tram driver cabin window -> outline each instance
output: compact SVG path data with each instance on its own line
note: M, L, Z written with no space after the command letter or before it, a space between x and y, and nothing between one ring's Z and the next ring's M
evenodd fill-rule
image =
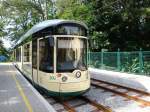
M53 38L51 37L48 38L46 38L39 40L39 70L50 73L53 73L54 68L53 65L53 59L54 61L53 54L54 56L53 52L55 52L53 50L54 48L52 40L53 42Z

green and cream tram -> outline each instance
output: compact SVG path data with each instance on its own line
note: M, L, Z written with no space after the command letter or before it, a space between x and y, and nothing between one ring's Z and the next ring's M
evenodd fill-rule
M16 66L20 69L27 78L32 81L35 86L44 90L50 95L55 96L74 96L82 94L87 91L90 87L90 76L88 72L87 61L87 50L88 46L87 37L87 26L84 24L80 22L68 20L62 20L57 19L53 20L50 20L44 21L32 27L26 34L21 37L16 46L13 53L15 61Z

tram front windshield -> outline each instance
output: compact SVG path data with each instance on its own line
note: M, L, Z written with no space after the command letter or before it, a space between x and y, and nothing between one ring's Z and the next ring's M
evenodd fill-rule
M57 72L71 72L77 69L82 71L87 70L87 40L84 38L80 38L74 37L76 38L68 37L58 37L57 44Z

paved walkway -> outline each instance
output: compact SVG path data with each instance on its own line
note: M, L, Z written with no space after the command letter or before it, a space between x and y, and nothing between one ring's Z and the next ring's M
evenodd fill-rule
M34 89L27 81L16 69L12 64L8 63L1 63L0 66L0 112L55 112L55 111L52 107L52 106L48 104L46 100Z

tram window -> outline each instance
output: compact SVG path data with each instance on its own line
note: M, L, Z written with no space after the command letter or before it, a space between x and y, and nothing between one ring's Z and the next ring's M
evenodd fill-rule
M24 44L24 56L23 61L26 62L30 62L30 44L26 44L25 46Z
M14 50L14 61L16 61L16 50Z
M54 51L53 47L54 48L52 44L53 44L53 39L50 39L53 37L48 37L50 38L46 38L39 41L39 70L46 72L48 72L52 73L53 71L53 67L54 69L53 64L53 58L54 60L53 56L53 51L54 53L53 49Z
M50 36L49 40L49 44L51 47L54 46L54 38L51 38Z
M86 36L87 35L86 30L85 28L77 26L65 25L61 26L58 26L57 31L58 34L61 35L77 35Z
M16 51L16 60L17 62L21 62L21 48L17 48Z
M85 70L87 69L87 58L86 60L87 52L87 40L85 39L75 38L59 37L57 41L58 45L57 43L57 72L65 72L69 71L71 72L75 70L75 69L79 69L84 71Z
M36 69L37 69L37 40L33 40L32 43L32 67Z

